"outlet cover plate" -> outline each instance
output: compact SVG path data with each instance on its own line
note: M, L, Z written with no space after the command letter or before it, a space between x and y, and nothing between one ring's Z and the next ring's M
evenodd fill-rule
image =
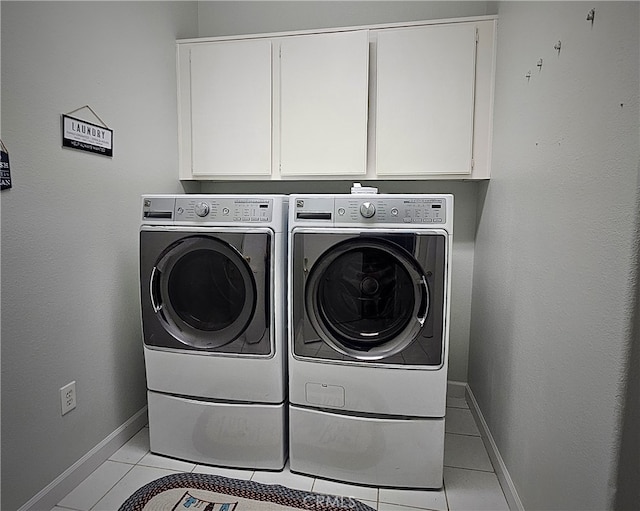
M62 415L64 415L72 410L76 407L76 383L77 382L73 381L60 388L61 411Z

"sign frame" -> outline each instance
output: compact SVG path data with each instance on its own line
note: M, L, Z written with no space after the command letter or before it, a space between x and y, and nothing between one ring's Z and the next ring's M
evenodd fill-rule
M61 114L62 147L93 153L109 157L113 157L113 130L103 125L100 125L76 118L66 114Z
M8 150L0 138L0 189L3 190L12 188L12 182L11 177L9 157Z

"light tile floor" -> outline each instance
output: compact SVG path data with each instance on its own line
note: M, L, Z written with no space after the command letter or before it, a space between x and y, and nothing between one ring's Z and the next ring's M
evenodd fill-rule
M218 468L173 460L150 453L148 428L144 428L116 453L59 502L52 511L114 511L138 488L160 477L178 472L208 473L271 484L279 484L297 489L357 498L378 511L414 511L421 510L444 511L509 511L507 503L486 451L477 426L464 398L449 397L445 430L444 489L439 491L419 491L390 489L349 485L291 473L288 466L281 472L269 472Z

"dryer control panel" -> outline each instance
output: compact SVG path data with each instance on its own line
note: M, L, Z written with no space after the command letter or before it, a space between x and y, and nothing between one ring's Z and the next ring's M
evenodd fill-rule
M232 223L239 222L245 223L249 222L253 223L270 222L272 217L272 200L268 199L250 198L180 198L176 199L175 220L182 221L228 222Z
M351 224L355 225L372 224L404 224L408 225L423 224L444 224L447 220L446 198L441 196L377 196L373 195L361 196L356 194L348 196L320 197L297 197L290 203L293 210L292 220L302 225L306 220L310 223L321 223L325 221L330 224Z
M273 199L269 198L236 197L188 196L173 197L143 197L143 220L162 220L169 223L213 223L217 224L224 223L254 223L258 224L271 222L273 218Z

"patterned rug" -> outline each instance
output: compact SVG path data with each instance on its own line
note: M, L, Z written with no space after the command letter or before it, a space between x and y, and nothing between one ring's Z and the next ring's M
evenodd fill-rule
M352 498L314 493L292 489L278 485L270 485L212 475L191 473L181 473L163 477L141 487L122 504L118 511L278 511L295 510L338 511L373 511L372 508Z

